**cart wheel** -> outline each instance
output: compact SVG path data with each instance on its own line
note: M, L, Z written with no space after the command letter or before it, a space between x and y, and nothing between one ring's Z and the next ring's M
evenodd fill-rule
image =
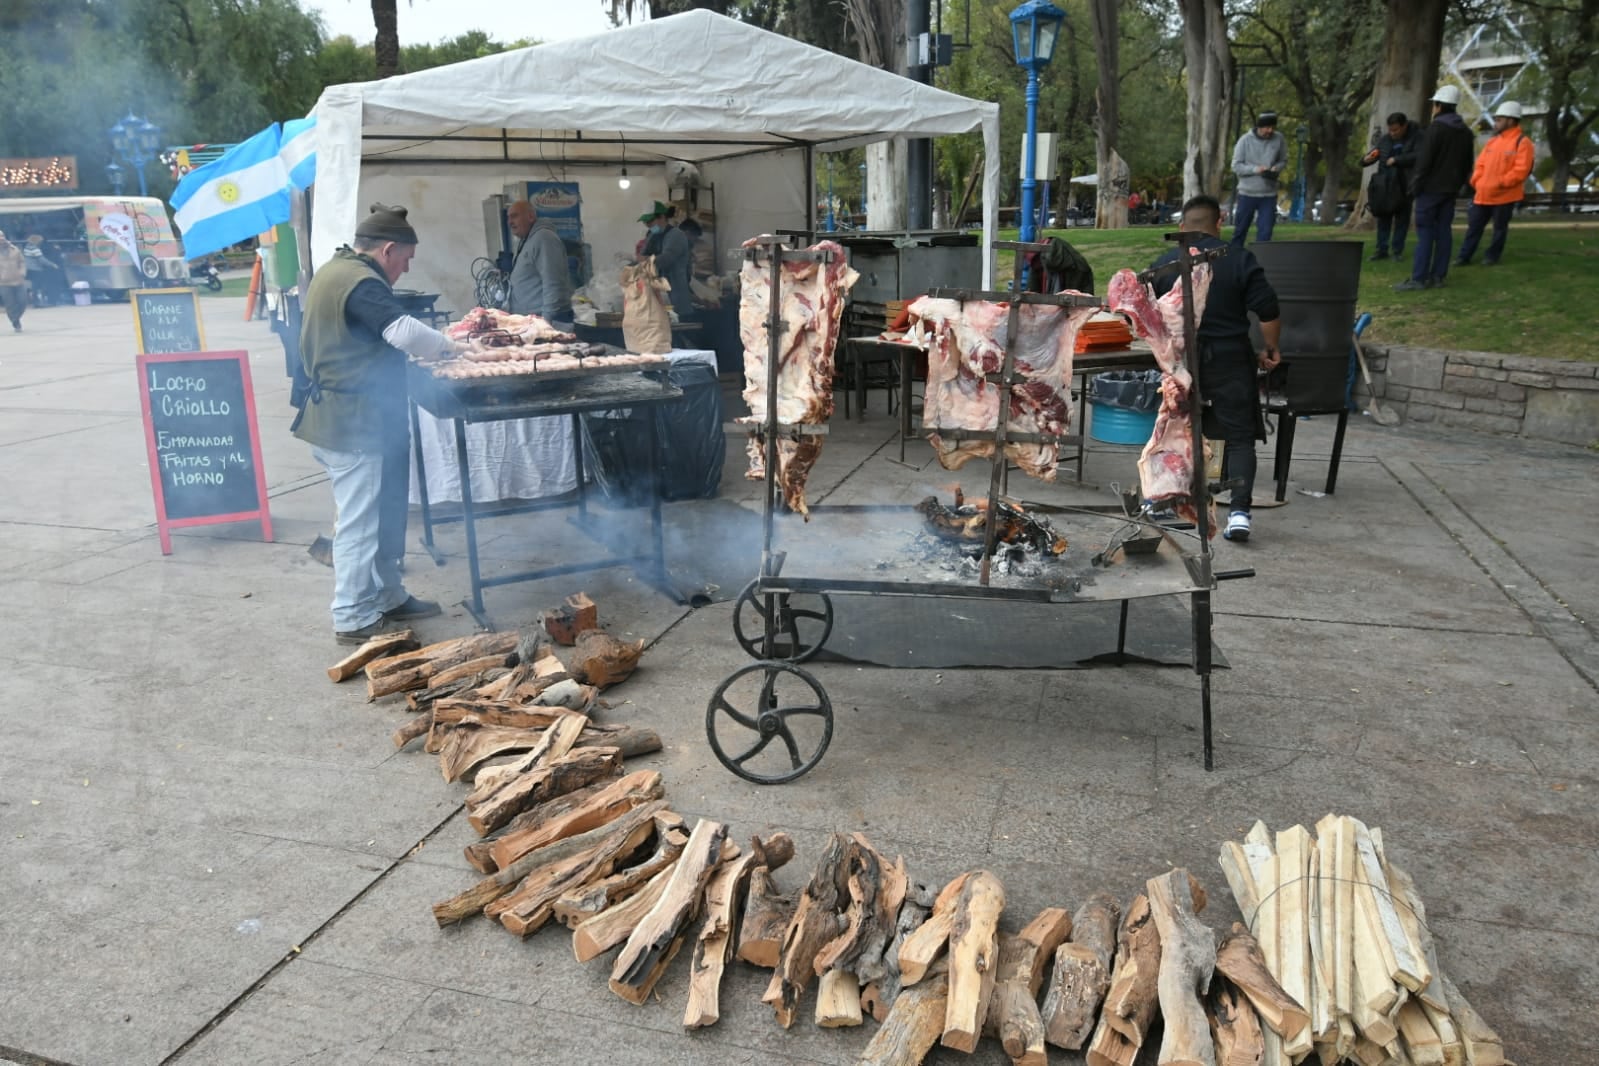
M730 675L714 692L707 707L706 730L711 749L721 763L738 776L759 784L781 784L802 776L819 762L832 739L833 715L830 700L814 676L790 663L767 660L749 664ZM774 737L782 741L781 748L770 747ZM802 749L815 748L803 756ZM724 747L722 734L729 742Z
M830 636L835 622L831 599L823 593L813 597L820 602L816 608L802 606L812 594L799 594L801 606L794 606L795 594L780 593L757 595L753 581L741 593L735 606L734 621L735 636L741 646L752 658L781 660L795 663L807 661L820 651ZM765 648L766 603L769 597L777 600L777 633L773 648Z

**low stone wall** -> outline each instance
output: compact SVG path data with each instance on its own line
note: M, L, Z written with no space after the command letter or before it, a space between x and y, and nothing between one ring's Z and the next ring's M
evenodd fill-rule
M1400 413L1407 424L1430 424L1588 446L1599 441L1599 363L1554 361L1525 356L1439 350L1417 347L1364 345L1377 398ZM1368 395L1363 383L1357 380L1355 397L1362 402Z

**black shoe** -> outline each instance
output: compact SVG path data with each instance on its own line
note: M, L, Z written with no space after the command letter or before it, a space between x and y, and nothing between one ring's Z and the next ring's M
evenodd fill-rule
M1379 251L1370 257L1369 262L1376 262L1389 259L1390 257L1388 252L1379 250Z
M1452 261L1452 265L1456 267L1464 267L1472 265L1469 259L1456 258Z
M338 645L359 646L378 636L397 631L404 627L394 623L386 617L380 617L377 621L355 630L335 632L335 638Z
M400 605L384 613L382 619L389 622L404 621L438 616L443 613L439 603L420 599L412 595Z
M1498 259L1485 258L1483 262L1483 266L1491 266L1498 265L1499 261Z
M1431 287L1431 283L1419 281L1412 278L1399 283L1394 286L1395 291L1406 292L1422 291Z

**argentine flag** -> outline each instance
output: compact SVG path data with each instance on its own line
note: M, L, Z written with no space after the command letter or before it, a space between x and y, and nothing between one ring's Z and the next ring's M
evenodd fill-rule
M205 256L257 235L290 218L289 176L280 153L280 129L276 123L233 148L220 158L190 172L179 183L170 201L182 234L186 255L192 259ZM307 140L303 133L295 140Z
M316 156L316 121L314 117L283 122L279 156L288 175L288 181L296 189L306 189L315 182Z

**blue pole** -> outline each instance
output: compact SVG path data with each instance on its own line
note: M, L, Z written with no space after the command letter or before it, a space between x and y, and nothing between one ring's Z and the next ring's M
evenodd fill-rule
M148 160L140 156L135 156L133 161L135 165L139 179L140 193L141 197L147 197L148 194L145 171L145 164Z
M1305 143L1300 141L1298 148L1295 189L1290 213L1291 221L1300 222L1304 220L1306 193L1307 189L1303 165L1305 149Z
M833 233L836 228L834 210L833 183L833 163L829 157L828 168L828 185L827 190L828 206L826 220L826 230Z
M1037 66L1029 64L1026 91L1026 135L1024 143L1024 156L1019 240L1023 243L1033 242L1036 237L1034 210L1036 183L1035 177L1036 163L1037 112L1039 97L1039 86ZM1030 285L1027 268L1023 267L1020 289L1025 292Z
M867 164L863 162L859 164L859 169L861 180L861 212L863 216L862 224L864 228L869 228L865 218L868 210L867 195Z

